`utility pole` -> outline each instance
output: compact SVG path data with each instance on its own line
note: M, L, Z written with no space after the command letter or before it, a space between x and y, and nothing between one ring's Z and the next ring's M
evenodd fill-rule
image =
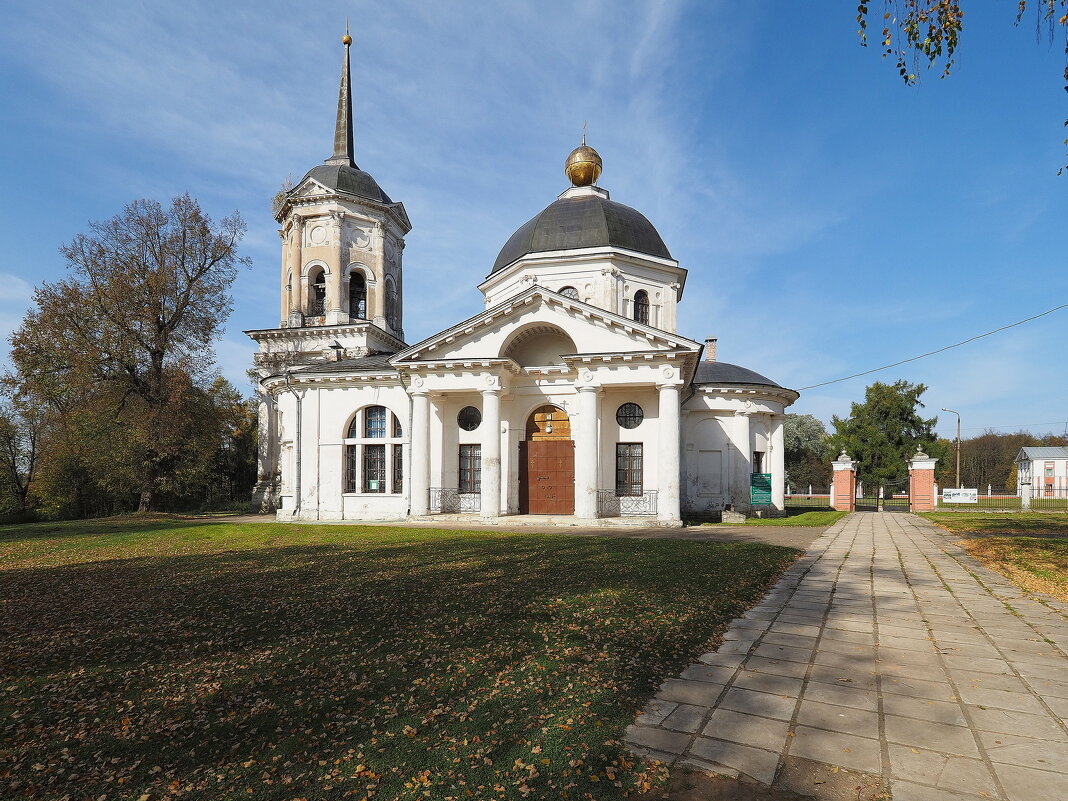
M952 413L957 416L956 454L956 483L958 488L961 488L960 473L961 434L961 420L959 412L943 407L941 411Z

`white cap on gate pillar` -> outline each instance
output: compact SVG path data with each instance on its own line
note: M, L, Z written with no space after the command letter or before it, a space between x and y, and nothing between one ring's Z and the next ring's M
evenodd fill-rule
M923 451L921 446L917 444L917 451L909 461L910 470L934 470L938 460L928 455Z
M832 462L833 471L850 470L855 470L855 463L850 458L843 448L838 458Z

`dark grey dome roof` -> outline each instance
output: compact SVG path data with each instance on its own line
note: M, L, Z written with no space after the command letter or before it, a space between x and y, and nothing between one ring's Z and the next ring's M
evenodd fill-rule
M516 231L502 248L491 271L496 272L529 253L612 246L667 259L671 256L660 235L646 217L636 210L596 194L589 194L558 199Z
M779 384L753 371L735 364L717 361L701 361L695 373L692 384L743 384L760 385L781 388Z
M357 197L388 205L393 203L370 174L354 166L331 164L322 164L308 172L305 179L310 177L327 187L340 193Z

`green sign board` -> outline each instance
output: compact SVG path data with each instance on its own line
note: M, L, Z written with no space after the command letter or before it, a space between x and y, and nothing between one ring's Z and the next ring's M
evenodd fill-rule
M751 473L751 502L754 506L765 505L770 505L772 502L772 477L770 473Z

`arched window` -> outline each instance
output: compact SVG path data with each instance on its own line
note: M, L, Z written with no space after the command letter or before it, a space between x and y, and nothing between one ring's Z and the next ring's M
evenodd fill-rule
M348 427L345 445L345 493L391 493L398 494L403 492L403 434L400 422L396 415L391 415L384 406L369 406L354 416Z
M325 272L320 268L313 276L311 284L311 294L309 300L308 316L316 317L325 315L326 301L326 291Z
M578 300L579 296L578 292L576 288L571 286L566 286L559 289L559 294L570 299Z
M387 280L385 291L385 320L388 327L396 332L399 328L398 317L398 299L396 289L392 280Z
M639 290L634 294L633 309L633 319L638 322L645 324L649 324L649 298L647 292L643 290Z
M349 285L349 312L350 318L363 319L367 319L367 291L366 280L362 274L358 272L354 272L350 274Z

